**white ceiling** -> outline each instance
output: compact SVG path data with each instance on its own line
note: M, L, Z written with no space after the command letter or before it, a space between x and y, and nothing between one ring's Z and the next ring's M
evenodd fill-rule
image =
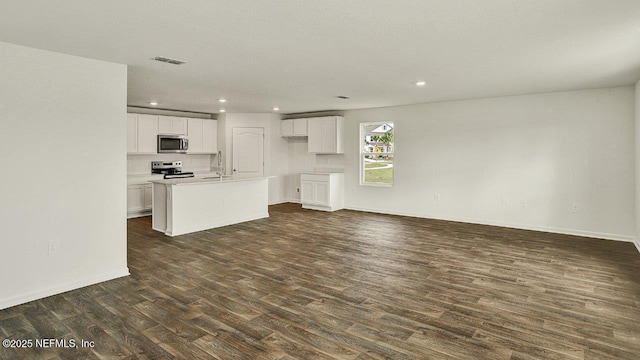
M635 83L640 77L640 1L628 0L242 0L88 0L0 0L0 41L129 65L128 104L135 106L149 106L149 101L158 101L160 108L217 113L221 106L216 100L222 96L230 101L223 106L228 112L268 112L277 105L282 113L353 109L439 101L625 85ZM183 59L187 64L177 66L151 61L155 55ZM427 86L419 88L412 84L419 79L427 81ZM349 100L335 99L339 95L350 96Z

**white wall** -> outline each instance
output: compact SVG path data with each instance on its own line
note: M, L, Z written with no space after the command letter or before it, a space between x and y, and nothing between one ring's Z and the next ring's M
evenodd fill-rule
M218 118L218 145L223 153L223 164L227 174L232 174L232 142L233 128L238 127L257 127L264 128L265 140L264 142L265 176L274 176L269 181L269 204L280 203L286 201L286 190L287 174L289 173L288 158L288 150L286 140L280 137L280 115L272 113L227 113L221 114Z
M0 273L4 275L0 292L0 309L83 286L127 275L126 238L126 118L127 72L126 66L71 56L4 43L0 43L0 117L3 139L0 143L0 160L6 170L0 178ZM55 241L57 253L49 255L49 241Z
M300 173L304 172L321 171L329 171L344 172L345 155L341 154L332 155L308 153L308 138L288 138L289 169L290 173L287 184L287 199L291 202L300 202L300 194L298 190L300 186Z
M635 236L634 163L634 87L613 88L414 105L351 111L345 112L347 147L345 162L346 189L345 202L348 208L382 212L569 233L629 241ZM393 121L395 125L395 184L390 188L358 186L358 140L359 122ZM439 194L440 200L434 201L434 194ZM572 211L575 204L577 212Z
M308 138L286 138L288 143L288 153L289 171L290 173L287 178L286 191L286 196L289 202L300 202L300 197L299 189L300 185L300 172L314 171L316 160L316 155L308 152Z

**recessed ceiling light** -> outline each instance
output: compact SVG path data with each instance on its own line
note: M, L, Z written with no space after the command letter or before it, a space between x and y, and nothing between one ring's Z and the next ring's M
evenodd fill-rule
M220 109L219 111L220 113L224 113L227 111L224 109Z
M158 102L150 102L149 104L152 106L157 106L158 104Z
M335 97L339 99L343 99L345 100L350 98L348 96L340 95L341 96L337 96Z
M415 85L418 86L425 86L426 84L426 82L424 81L419 81L415 82Z
M223 98L221 98L217 100L221 103L223 103L227 102L227 100Z
M279 107L273 107L273 111L279 111L280 110Z

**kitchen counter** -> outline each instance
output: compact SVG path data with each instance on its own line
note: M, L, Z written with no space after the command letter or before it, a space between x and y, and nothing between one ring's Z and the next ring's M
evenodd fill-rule
M221 181L218 176L212 175L213 176L201 177L184 178L168 179L156 179L149 181L153 183L169 185L183 185L206 184L213 183L217 184L233 182L256 181L254 180L274 178L272 177L240 177L224 175Z
M149 181L155 180L159 180L163 179L163 175L161 174L141 174L137 175L128 175L127 178L127 185L137 185L149 183Z
M147 174L133 174L127 175L127 185L133 185L146 184L152 181L157 180L164 180L163 174L145 173ZM213 177L217 176L215 171L193 171L195 179L196 178Z
M310 175L318 174L322 174L326 175L331 174L336 174L345 173L342 171L310 171L306 172L302 172L299 174L312 174Z
M153 229L164 233L169 236L175 236L268 217L268 191L269 177L263 177L241 178L233 177L224 177L222 181L218 179L190 178L151 180L153 198L152 225Z

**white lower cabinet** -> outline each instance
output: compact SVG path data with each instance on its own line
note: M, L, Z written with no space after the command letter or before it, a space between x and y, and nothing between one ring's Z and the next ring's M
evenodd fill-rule
M152 207L152 184L136 184L134 185L128 185L127 190L127 217L130 218L150 215Z
M329 206L330 203L329 198L329 183L322 181L301 180L301 196L302 204L307 205L325 206Z
M152 184L147 184L143 185L143 193L144 198L143 205L143 209L146 211L150 211L152 208Z
M327 211L334 211L344 208L344 173L302 173L300 177L301 202L303 208L308 209Z

